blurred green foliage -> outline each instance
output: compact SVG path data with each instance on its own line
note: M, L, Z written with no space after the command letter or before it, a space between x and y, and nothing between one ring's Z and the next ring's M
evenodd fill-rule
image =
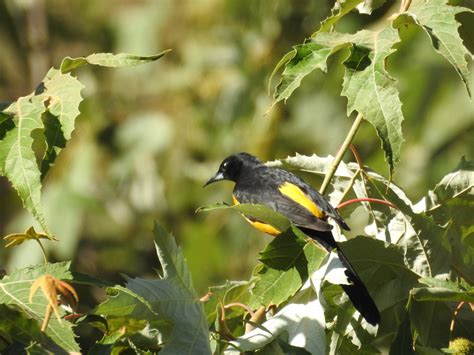
M271 238L250 229L236 214L217 211L211 214L195 214L199 206L229 200L231 184L201 188L224 157L236 151L248 151L266 160L302 153L335 154L351 124L345 113L346 99L339 96L343 69L330 60L328 74L312 73L286 104L279 104L265 115L271 103L267 90L268 79L278 60L295 44L310 36L329 12L333 1L269 0L135 1L129 0L111 1L7 0L0 3L0 100L7 102L29 93L36 87L51 66L58 66L64 56L83 56L96 52L126 52L149 56L171 47L173 51L157 63L124 69L84 68L77 73L87 89L73 136L46 179L43 200L48 222L60 242L50 245L50 251L57 260L72 259L75 270L121 283L120 272L135 276L152 275L155 261L151 232L153 219L160 220L178 237L199 293L226 279L247 279L260 251ZM394 179L415 201L457 165L460 155L473 160L474 111L463 84L451 66L440 55L434 55L427 35L411 27L399 30L403 43L389 61L388 70L398 79L404 116L403 129L406 140ZM2 235L23 230L33 222L8 182L0 179L0 231ZM355 143L365 164L386 175L387 168L372 127L365 122L357 136ZM0 267L9 270L41 260L40 250L32 243L27 243L10 252L0 247ZM376 27L398 8L398 4L389 1L372 16L350 14L338 25L347 31ZM460 32L471 53L474 46L474 24L471 14L462 14L457 17L463 23ZM473 9L473 0L455 2ZM104 296L98 290L93 303Z

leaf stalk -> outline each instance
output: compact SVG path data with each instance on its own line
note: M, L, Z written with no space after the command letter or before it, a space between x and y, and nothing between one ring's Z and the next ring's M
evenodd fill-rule
M322 184L320 191L320 193L324 195L328 187L330 182L336 171L345 153L349 147L356 134L358 129L360 126L363 119L363 115L359 113L354 121L352 126L345 139L334 160L331 164Z

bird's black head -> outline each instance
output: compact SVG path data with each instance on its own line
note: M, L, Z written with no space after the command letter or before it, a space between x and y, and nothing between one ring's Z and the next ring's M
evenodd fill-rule
M262 164L260 160L253 156L247 153L242 152L232 155L228 157L221 163L219 168L216 174L208 180L204 186L206 186L214 182L222 180L228 180L236 182L236 181L240 175L242 170L246 168L251 168Z

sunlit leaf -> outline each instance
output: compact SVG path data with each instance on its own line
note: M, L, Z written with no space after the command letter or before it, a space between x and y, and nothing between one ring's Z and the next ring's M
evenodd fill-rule
M167 354L201 353L206 354L210 353L208 326L203 306L193 287L190 273L180 249L176 244L173 237L166 232L160 225L155 223L155 244L159 260L164 273L160 279L149 279L127 278L126 288L118 286L109 289L110 297L95 310L95 314L103 314L113 318L119 316L148 321L151 327L159 331L166 330L163 335L165 343L160 353Z
M38 233L35 231L33 226L30 226L24 233L20 233L10 234L4 237L4 240L8 243L4 246L7 247L13 247L21 244L26 241L31 240L39 240L41 239L56 240L54 237L43 233Z
M287 300L297 292L309 275L308 268L312 270L320 265L327 254L324 249L313 246L310 248L306 248L306 238L304 234L294 227L275 238L265 249L261 254L261 261L263 265L258 265L257 268L255 285L252 290L252 295L249 303L255 308L261 305L267 306L272 305L279 305ZM312 257L309 261L306 256Z
M355 9L360 4L368 0L336 0L332 9L331 10L331 15L321 22L320 28L312 36L312 37L316 36L318 32L329 32L338 21L347 14L351 11Z
M364 0L362 3L357 6L357 10L362 14L369 14L369 15L375 10L383 5L386 1L387 0Z
M454 15L464 12L472 12L472 10L464 7L449 5L447 0L433 0L429 1L419 0L412 0L409 9L398 17L395 22L396 26L407 23L415 23L430 37L433 48L450 62L460 76L465 85L467 92L471 97L471 92L469 76L469 68L467 58L472 59L472 55L464 45L458 31L460 24L456 19Z
M79 109L79 105L82 101L81 92L84 87L77 79L69 74L64 74L55 69L50 69L42 83L43 86L41 95L44 99L47 106L47 109L43 118L44 130L44 137L47 147L43 158L41 162L41 179L44 178L50 167L54 165L55 160L70 138L75 126L75 120L80 113Z
M32 149L33 139L31 135L34 130L43 128L41 117L45 110L44 101L43 97L30 95L30 96L20 98L6 109L6 113L12 114L14 125L5 135L0 142L0 174L6 176L16 190L22 200L23 204L31 213L39 223L46 233L48 230L43 212L41 206L41 191L40 172L37 165L34 151Z
M361 31L353 35L350 55L344 63L346 67L343 86L342 95L347 97L348 101L347 112L349 113L356 111L375 127L377 133L382 143L382 147L385 153L385 158L389 165L390 175L400 158L401 147L404 140L401 127L403 116L396 81L386 72L386 65L387 57L394 52L393 46L400 41L397 30L387 27L379 31Z
M259 349L277 338L281 333L288 333L288 344L305 349L312 354L326 354L325 337L325 324L324 311L319 300L314 295L312 292L306 292L298 296L260 326L231 342L225 353L230 354L239 353Z
M4 277L0 280L0 304L12 305L23 312L37 323L41 324L45 317L45 311L51 301L42 293L37 293L30 304L29 299L30 289L36 280L44 275L50 275L59 280L71 280L72 277L69 271L70 263L66 262L52 264L44 264L15 271L11 274ZM75 340L75 336L70 322L60 322L58 318L52 317L47 328L45 333L59 346L66 351L71 351L80 352L79 347ZM62 316L63 310L58 308L58 313Z
M60 66L61 73L66 73L72 71L72 70L87 64L109 67L122 67L135 66L158 60L172 50L166 50L155 55L147 56L141 56L124 53L115 54L111 53L97 53L84 57L73 58L69 57L64 58Z

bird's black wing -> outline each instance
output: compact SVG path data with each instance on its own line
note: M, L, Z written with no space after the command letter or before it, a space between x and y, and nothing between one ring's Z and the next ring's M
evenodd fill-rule
M310 185L300 178L294 174L285 170L281 170L286 182L287 181L294 184L301 188L304 193L309 196L312 201L317 205L320 210L324 212L324 214L334 219L338 224L342 228L346 230L350 230L349 226L345 222L336 209L328 202L326 198L317 191Z
M282 194L280 190L282 186L286 182L291 182L296 176L286 171L262 166L252 171L252 175L247 178L243 176L236 185L233 194L240 203L263 204L287 217L290 221L296 225L320 231L329 231L333 227L323 219L316 216L303 206L292 199Z

